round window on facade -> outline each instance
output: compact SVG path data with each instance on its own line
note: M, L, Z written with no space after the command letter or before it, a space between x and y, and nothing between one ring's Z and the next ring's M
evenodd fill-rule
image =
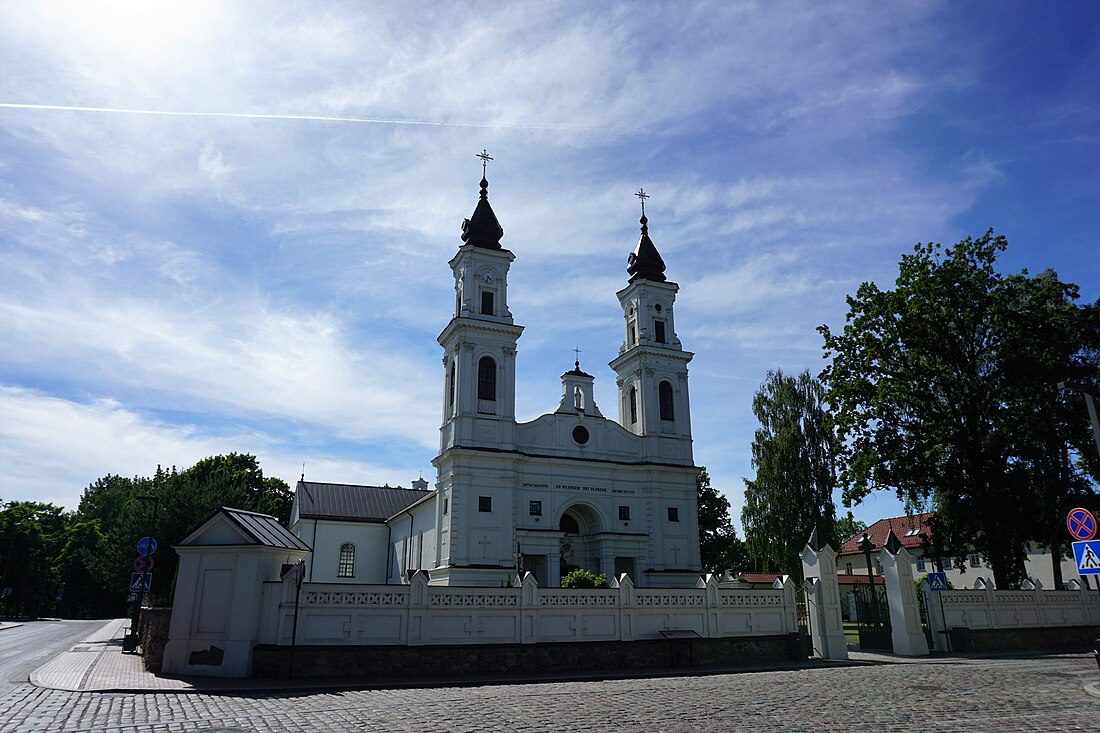
M573 428L572 435L574 441L580 445L584 445L589 441L590 437L589 431L583 425L578 425Z
M654 305L656 312L662 312L662 307L659 303Z

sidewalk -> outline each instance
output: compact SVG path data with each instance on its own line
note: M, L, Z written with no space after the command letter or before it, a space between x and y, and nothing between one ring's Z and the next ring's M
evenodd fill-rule
M848 662L817 660L771 664L664 669L630 670L580 674L557 673L468 676L459 678L325 679L284 680L162 676L145 670L140 655L122 652L122 641L131 621L127 619L116 619L106 623L86 639L33 672L29 682L39 687L76 692L189 693L308 691L476 685L675 676L687 676L832 667L868 666L882 664L959 663L967 661L962 657L924 658L907 658L886 654L854 652ZM1100 697L1100 682L1084 686L1088 694Z
M140 655L122 653L122 639L130 623L129 619L115 619L107 623L86 639L33 672L30 677L31 683L40 687L77 692L130 690L137 691L153 691L194 690L194 686L184 681L159 677L144 670Z

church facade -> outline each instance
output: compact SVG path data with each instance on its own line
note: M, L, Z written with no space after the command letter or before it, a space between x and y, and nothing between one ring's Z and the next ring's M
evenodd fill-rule
M562 392L556 409L529 422L516 422L515 409L517 349L524 327L516 324L509 306L509 270L517 255L500 245L504 233L488 200L488 181L483 177L475 212L463 223L460 247L449 263L454 279L454 311L438 338L442 351L440 451L433 462L437 474L434 489L415 481L413 490L299 482L292 518L292 531L313 547L308 577L350 583L404 582L414 570L427 570L432 585L499 587L524 572L532 573L541 587L556 587L564 574L577 567L616 577L626 572L638 587L695 587L700 573L696 481L698 469L693 462L687 368L693 354L684 350L674 328L677 285L667 280L663 261L649 235L643 204L640 241L628 258L627 283L616 294L622 313L623 339L609 365L617 376L617 420L604 416L593 399L594 377L582 370L578 361L562 375Z

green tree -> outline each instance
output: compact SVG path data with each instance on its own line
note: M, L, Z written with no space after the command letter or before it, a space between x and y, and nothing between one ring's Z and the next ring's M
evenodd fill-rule
M968 238L947 249L938 244L919 244L902 258L894 290L884 290L866 282L848 299L849 311L842 335L820 326L831 364L822 372L837 425L839 476L846 504L857 503L873 490L890 489L911 508L931 507L938 551L958 557L972 544L987 558L999 588L1015 587L1023 578L1027 540L1048 538L1057 495L1076 492L1067 472L1040 488L1036 471L1040 464L1053 465L1064 441L1042 425L1050 420L1058 398L1053 388L1056 373L1076 374L1084 362L1083 315L1072 303L1078 292L1049 272L1040 278L1001 276L994 266L1007 241L988 232L978 239ZM1051 341L1065 340L1059 349ZM1045 338L1048 327L1056 336Z
M824 541L834 545L835 507L832 498L835 481L832 422L825 408L823 386L806 371L793 378L777 371L769 372L753 400L753 412L762 426L756 430L752 448L752 464L757 473L754 479L745 479L746 489L742 519L748 552L762 569L776 569L800 579L802 575L800 552L815 526Z
M67 573L83 562L88 576L108 591L107 599L94 607L74 609L74 613L97 615L117 615L125 613L125 601L138 540L151 533L158 542L149 601L155 605L170 604L179 559L171 548L222 506L273 514L285 525L289 519L292 496L289 486L281 479L265 477L256 457L249 454L231 453L204 458L185 470L158 466L152 477L124 478L108 474L86 488L77 513L77 522L96 522L103 539L99 541L89 527L85 527L82 535L88 547L97 546L97 550L80 552L74 547L64 557Z
M711 486L709 474L703 466L697 478L698 516L700 551L702 569L707 572L721 572L728 569L733 571L745 569L747 565L747 556L742 542L738 537L729 515L730 504L728 499Z
M116 617L125 612L124 595L100 582L89 570L97 565L97 559L107 554L107 536L102 532L98 518L84 521L71 521L65 529L58 555L54 561L54 569L58 579L57 615L66 618L89 618Z
M839 549L839 545L865 531L868 525L865 522L855 519L851 511L847 511L846 515L837 519L834 526L834 537Z
M5 615L34 618L53 611L58 583L58 577L52 562L57 553L69 517L61 508L49 503L24 502L8 502L0 516L0 549L3 553L0 564L3 570L3 577L0 586L11 589L10 594L2 601Z

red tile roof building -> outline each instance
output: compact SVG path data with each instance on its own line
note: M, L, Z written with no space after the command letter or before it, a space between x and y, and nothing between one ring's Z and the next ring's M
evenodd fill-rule
M838 554L842 556L863 554L859 546L865 532L873 544L875 553L882 549L891 530L899 540L902 546L911 552L922 548L922 537L931 540L931 531L926 523L930 513L926 512L909 516L905 515L881 519L870 526L865 530L846 540L842 545Z

